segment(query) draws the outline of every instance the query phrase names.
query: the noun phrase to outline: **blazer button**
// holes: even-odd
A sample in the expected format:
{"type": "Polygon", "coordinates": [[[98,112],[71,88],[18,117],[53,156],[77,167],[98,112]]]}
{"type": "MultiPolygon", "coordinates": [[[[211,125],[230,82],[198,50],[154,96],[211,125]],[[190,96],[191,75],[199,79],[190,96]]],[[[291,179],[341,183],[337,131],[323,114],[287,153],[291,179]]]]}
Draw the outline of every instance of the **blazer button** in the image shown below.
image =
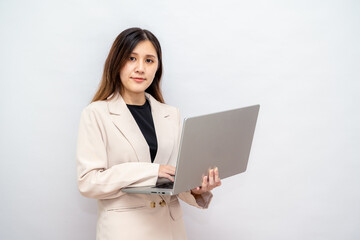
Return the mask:
{"type": "Polygon", "coordinates": [[[163,207],[166,206],[166,202],[163,200],[162,199],[159,203],[159,205],[163,207]]]}
{"type": "Polygon", "coordinates": [[[150,201],[150,206],[151,208],[155,208],[156,206],[156,204],[153,200],[151,203],[150,201]]]}

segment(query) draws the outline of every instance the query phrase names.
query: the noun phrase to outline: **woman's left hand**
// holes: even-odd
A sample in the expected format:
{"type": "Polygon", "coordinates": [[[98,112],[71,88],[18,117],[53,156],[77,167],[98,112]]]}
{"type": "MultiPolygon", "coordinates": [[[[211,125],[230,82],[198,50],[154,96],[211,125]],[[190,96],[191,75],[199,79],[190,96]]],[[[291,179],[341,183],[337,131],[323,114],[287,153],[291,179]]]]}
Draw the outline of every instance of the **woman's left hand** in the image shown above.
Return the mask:
{"type": "Polygon", "coordinates": [[[202,194],[202,193],[210,191],[216,187],[220,186],[221,185],[221,181],[219,177],[219,171],[217,167],[213,169],[208,170],[210,171],[209,172],[208,176],[204,176],[203,178],[202,185],[199,187],[192,189],[191,192],[193,194],[202,194]]]}

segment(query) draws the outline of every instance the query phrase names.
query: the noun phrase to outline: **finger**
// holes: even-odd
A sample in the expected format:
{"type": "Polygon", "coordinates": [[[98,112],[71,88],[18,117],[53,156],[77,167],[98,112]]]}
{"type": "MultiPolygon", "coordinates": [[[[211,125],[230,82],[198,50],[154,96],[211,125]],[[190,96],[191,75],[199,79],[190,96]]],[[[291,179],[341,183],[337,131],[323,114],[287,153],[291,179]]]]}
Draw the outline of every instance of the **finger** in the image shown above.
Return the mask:
{"type": "Polygon", "coordinates": [[[158,172],[159,177],[166,178],[170,180],[170,181],[174,181],[174,180],[173,176],[175,175],[173,171],[171,170],[174,170],[170,167],[172,166],[161,165],[159,169],[159,174],[158,172]]]}
{"type": "Polygon", "coordinates": [[[213,187],[214,183],[214,171],[215,170],[211,169],[209,171],[209,187],[213,187]]]}
{"type": "Polygon", "coordinates": [[[191,190],[194,192],[197,193],[200,191],[200,187],[197,187],[191,190]]]}
{"type": "Polygon", "coordinates": [[[171,166],[165,165],[161,167],[160,171],[164,173],[164,174],[175,175],[175,168],[171,166]]]}
{"type": "Polygon", "coordinates": [[[167,177],[170,181],[174,182],[174,177],[168,174],[166,174],[166,179],[167,177]]]}
{"type": "Polygon", "coordinates": [[[175,175],[175,172],[176,168],[172,166],[168,165],[167,164],[166,169],[168,174],[175,175]]]}
{"type": "Polygon", "coordinates": [[[205,176],[204,175],[202,184],[201,189],[205,192],[206,192],[208,187],[208,178],[209,177],[205,176]]]}
{"type": "Polygon", "coordinates": [[[219,175],[219,171],[217,167],[215,169],[215,183],[218,187],[219,186],[221,185],[221,181],[219,175]]]}
{"type": "Polygon", "coordinates": [[[175,176],[175,173],[172,171],[170,171],[166,170],[165,173],[172,176],[175,176]]]}

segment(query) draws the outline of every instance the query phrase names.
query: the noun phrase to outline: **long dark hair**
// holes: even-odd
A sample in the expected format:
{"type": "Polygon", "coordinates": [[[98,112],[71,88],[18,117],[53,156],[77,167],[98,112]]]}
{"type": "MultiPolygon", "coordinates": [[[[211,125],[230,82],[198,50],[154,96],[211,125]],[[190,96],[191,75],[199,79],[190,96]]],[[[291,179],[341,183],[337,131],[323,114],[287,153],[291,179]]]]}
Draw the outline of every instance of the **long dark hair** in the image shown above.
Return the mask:
{"type": "Polygon", "coordinates": [[[117,92],[121,93],[122,88],[122,84],[120,80],[120,72],[133,50],[141,41],[148,40],[152,43],[156,51],[158,59],[158,68],[152,83],[145,91],[153,96],[157,101],[164,103],[164,101],[161,90],[160,84],[162,73],[162,55],[160,43],[156,37],[148,30],[137,28],[129,28],[120,33],[115,40],[111,48],[105,63],[103,75],[97,91],[91,102],[107,99],[111,94],[117,92]]]}

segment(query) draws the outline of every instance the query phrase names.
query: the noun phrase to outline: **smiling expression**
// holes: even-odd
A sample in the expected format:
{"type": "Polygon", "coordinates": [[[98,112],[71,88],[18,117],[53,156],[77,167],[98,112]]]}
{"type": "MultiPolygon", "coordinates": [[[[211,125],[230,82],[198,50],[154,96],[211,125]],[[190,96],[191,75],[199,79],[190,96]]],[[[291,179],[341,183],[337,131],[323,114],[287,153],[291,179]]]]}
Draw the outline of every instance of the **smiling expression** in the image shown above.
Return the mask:
{"type": "Polygon", "coordinates": [[[120,72],[120,78],[122,85],[122,89],[121,94],[127,104],[143,104],[145,101],[145,91],[151,84],[154,78],[158,68],[158,59],[156,51],[152,43],[148,40],[144,40],[139,43],[134,49],[127,60],[125,64],[122,68],[120,72]]]}

